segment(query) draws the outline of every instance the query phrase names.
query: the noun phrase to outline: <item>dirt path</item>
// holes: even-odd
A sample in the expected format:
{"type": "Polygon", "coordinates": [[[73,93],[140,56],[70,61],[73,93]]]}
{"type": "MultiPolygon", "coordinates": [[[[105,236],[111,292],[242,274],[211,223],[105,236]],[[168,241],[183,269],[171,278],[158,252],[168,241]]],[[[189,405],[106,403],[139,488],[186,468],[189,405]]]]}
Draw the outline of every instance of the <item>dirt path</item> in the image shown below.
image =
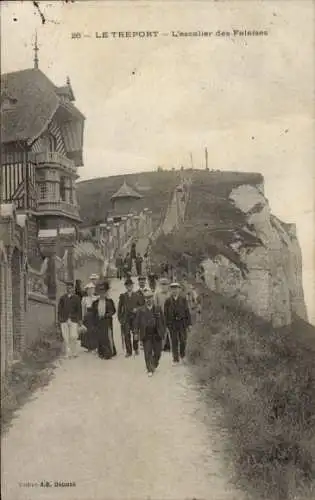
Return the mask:
{"type": "MultiPolygon", "coordinates": [[[[218,437],[213,430],[213,446],[209,447],[209,438],[202,420],[203,409],[190,382],[188,370],[185,366],[172,367],[170,355],[164,354],[159,371],[151,379],[146,376],[143,357],[125,359],[121,350],[120,333],[116,324],[116,344],[119,349],[119,357],[109,361],[102,361],[93,354],[82,352],[77,359],[60,362],[55,377],[48,387],[36,393],[35,397],[22,409],[9,432],[2,440],[2,468],[3,500],[45,499],[78,500],[176,499],[193,498],[213,500],[240,500],[240,495],[228,489],[226,473],[223,466],[218,437]],[[39,487],[40,481],[53,481],[75,482],[75,487],[39,487]],[[21,487],[18,482],[34,482],[35,486],[21,487]]],[[[112,286],[112,296],[116,301],[122,285],[115,280],[112,286]]]]}

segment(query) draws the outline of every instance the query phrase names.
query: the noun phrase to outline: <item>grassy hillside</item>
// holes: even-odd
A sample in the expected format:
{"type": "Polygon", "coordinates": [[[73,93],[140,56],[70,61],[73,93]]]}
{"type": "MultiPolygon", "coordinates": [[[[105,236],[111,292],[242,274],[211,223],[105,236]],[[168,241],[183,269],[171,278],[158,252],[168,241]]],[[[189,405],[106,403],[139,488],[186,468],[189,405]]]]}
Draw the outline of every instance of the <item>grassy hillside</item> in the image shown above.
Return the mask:
{"type": "MultiPolygon", "coordinates": [[[[315,366],[314,362],[315,346],[315,328],[299,318],[287,329],[276,329],[229,299],[212,292],[199,283],[199,293],[202,299],[202,317],[194,326],[188,341],[188,358],[192,372],[209,408],[213,408],[214,398],[222,407],[222,417],[218,423],[229,435],[228,446],[234,462],[237,482],[253,500],[303,500],[315,498],[315,366]]],[[[154,259],[158,262],[166,259],[177,268],[178,276],[184,271],[194,271],[206,256],[224,255],[242,269],[238,255],[228,246],[237,235],[248,245],[260,244],[253,234],[242,229],[246,221],[243,215],[228,200],[228,195],[233,188],[243,183],[258,184],[262,182],[261,176],[254,174],[230,174],[199,172],[194,178],[184,226],[169,235],[159,237],[154,248],[154,259]]]]}
{"type": "Polygon", "coordinates": [[[250,232],[250,227],[245,232],[246,220],[244,214],[229,202],[228,197],[233,188],[243,184],[259,185],[263,183],[263,178],[260,174],[252,173],[195,171],[193,177],[193,182],[191,186],[190,195],[186,211],[185,222],[178,230],[167,236],[162,235],[158,238],[154,250],[154,257],[158,263],[166,259],[176,266],[188,266],[188,260],[193,271],[205,258],[222,254],[240,268],[242,272],[246,270],[241,262],[238,254],[231,249],[230,244],[237,239],[244,241],[247,247],[256,245],[260,243],[256,236],[250,232]]]}
{"type": "Polygon", "coordinates": [[[111,210],[111,203],[110,198],[121,186],[125,179],[128,185],[134,189],[142,195],[143,199],[139,200],[139,207],[152,209],[153,213],[154,224],[158,224],[164,215],[172,193],[176,186],[180,181],[180,171],[156,171],[154,172],[148,172],[122,175],[100,178],[79,182],[77,185],[77,195],[80,208],[80,213],[84,223],[94,224],[99,222],[103,222],[111,210]]]}
{"type": "Polygon", "coordinates": [[[314,362],[315,346],[315,328],[298,318],[289,328],[277,330],[248,312],[243,311],[231,300],[209,291],[201,286],[199,291],[203,301],[202,319],[194,327],[188,342],[188,355],[197,384],[201,386],[207,404],[213,407],[213,398],[219,402],[223,411],[223,417],[219,423],[229,433],[237,481],[252,499],[285,500],[315,498],[315,366],[314,362]]]}
{"type": "MultiPolygon", "coordinates": [[[[77,186],[77,193],[81,216],[85,223],[93,224],[103,221],[111,209],[110,197],[117,191],[124,181],[143,196],[139,203],[139,207],[147,207],[153,211],[153,219],[156,224],[162,220],[165,215],[167,207],[174,189],[180,182],[180,171],[159,171],[115,176],[100,178],[79,182],[77,186]]],[[[205,219],[209,220],[209,214],[214,213],[224,220],[231,218],[231,208],[227,202],[227,196],[233,188],[244,183],[259,184],[263,182],[263,177],[259,174],[232,172],[224,172],[193,170],[184,172],[186,176],[192,175],[193,180],[192,191],[192,200],[188,207],[188,218],[194,224],[197,218],[200,223],[205,219]]],[[[234,207],[232,216],[236,217],[234,207]]]]}
{"type": "Polygon", "coordinates": [[[194,174],[191,189],[191,193],[190,202],[187,207],[187,220],[193,224],[197,221],[201,222],[206,221],[209,227],[228,226],[232,227],[240,221],[240,212],[237,212],[233,206],[228,201],[228,196],[233,189],[243,184],[258,185],[263,184],[263,176],[259,173],[225,172],[199,171],[194,174]]]}

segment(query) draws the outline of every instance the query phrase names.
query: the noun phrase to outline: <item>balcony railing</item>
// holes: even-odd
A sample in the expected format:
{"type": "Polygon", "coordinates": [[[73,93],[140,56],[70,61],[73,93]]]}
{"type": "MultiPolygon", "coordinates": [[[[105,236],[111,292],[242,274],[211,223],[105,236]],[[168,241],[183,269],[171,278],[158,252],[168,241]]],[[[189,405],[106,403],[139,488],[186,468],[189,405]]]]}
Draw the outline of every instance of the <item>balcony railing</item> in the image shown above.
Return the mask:
{"type": "Polygon", "coordinates": [[[57,212],[55,211],[61,212],[67,215],[72,215],[79,219],[79,209],[78,205],[69,203],[70,202],[52,200],[45,198],[46,199],[42,199],[38,200],[38,206],[37,211],[40,212],[48,211],[53,212],[57,212]]]}
{"type": "Polygon", "coordinates": [[[38,165],[44,164],[47,165],[57,165],[61,166],[69,171],[73,172],[71,173],[76,173],[76,168],[73,161],[68,158],[64,155],[57,152],[50,152],[46,151],[48,152],[43,152],[35,154],[35,160],[38,165]]]}

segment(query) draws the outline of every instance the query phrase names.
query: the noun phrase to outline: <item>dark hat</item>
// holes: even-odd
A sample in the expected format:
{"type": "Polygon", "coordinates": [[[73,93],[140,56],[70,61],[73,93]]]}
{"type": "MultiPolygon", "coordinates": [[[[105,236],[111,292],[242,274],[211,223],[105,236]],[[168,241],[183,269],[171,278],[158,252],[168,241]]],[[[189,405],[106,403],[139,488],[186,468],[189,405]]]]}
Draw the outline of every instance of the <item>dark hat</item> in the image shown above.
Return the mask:
{"type": "Polygon", "coordinates": [[[138,279],[138,281],[146,281],[146,277],[144,276],[139,276],[138,279]]]}
{"type": "Polygon", "coordinates": [[[99,281],[96,285],[96,292],[98,293],[102,291],[106,292],[107,291],[110,289],[110,285],[108,281],[99,281]]]}
{"type": "Polygon", "coordinates": [[[74,286],[74,284],[73,280],[68,280],[70,279],[64,281],[64,282],[66,286],[74,286]]]}
{"type": "Polygon", "coordinates": [[[124,286],[133,285],[134,284],[132,280],[133,279],[127,278],[124,284],[126,285],[124,286]]]}

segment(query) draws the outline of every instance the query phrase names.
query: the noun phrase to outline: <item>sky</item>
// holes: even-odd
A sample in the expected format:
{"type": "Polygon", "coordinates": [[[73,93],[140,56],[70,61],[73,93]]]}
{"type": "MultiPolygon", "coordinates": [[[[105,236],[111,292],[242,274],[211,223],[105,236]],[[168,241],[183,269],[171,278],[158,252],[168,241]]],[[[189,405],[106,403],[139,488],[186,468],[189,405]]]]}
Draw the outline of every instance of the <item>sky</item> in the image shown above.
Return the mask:
{"type": "Polygon", "coordinates": [[[315,294],[314,290],[315,234],[314,195],[315,184],[314,113],[314,2],[310,0],[268,1],[256,0],[182,1],[115,1],[38,2],[46,21],[42,25],[40,14],[31,1],[3,2],[1,10],[2,54],[2,73],[32,67],[34,34],[38,32],[40,69],[57,85],[62,85],[70,77],[77,105],[86,117],[84,147],[84,165],[80,170],[81,179],[152,170],[160,166],[166,168],[190,166],[190,152],[195,168],[204,168],[204,148],[208,147],[209,167],[215,169],[262,172],[265,179],[265,191],[273,212],[285,221],[296,223],[303,254],[303,280],[310,318],[315,324],[315,294]],[[158,31],[158,37],[140,38],[96,38],[96,32],[158,31]],[[267,30],[268,36],[252,37],[218,36],[217,31],[230,31],[234,29],[267,30]],[[214,32],[210,37],[174,37],[169,34],[177,30],[214,32]],[[81,39],[73,39],[71,33],[81,33],[81,39]]]}

